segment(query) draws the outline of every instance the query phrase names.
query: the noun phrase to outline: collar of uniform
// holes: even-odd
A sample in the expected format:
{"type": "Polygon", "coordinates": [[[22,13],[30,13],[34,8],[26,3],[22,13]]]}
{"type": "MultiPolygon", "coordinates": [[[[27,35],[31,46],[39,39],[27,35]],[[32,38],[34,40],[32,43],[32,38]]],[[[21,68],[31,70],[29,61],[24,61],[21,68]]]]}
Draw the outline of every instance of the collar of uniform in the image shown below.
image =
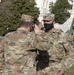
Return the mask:
{"type": "Polygon", "coordinates": [[[27,31],[23,28],[18,28],[17,31],[24,32],[29,32],[27,31]]]}

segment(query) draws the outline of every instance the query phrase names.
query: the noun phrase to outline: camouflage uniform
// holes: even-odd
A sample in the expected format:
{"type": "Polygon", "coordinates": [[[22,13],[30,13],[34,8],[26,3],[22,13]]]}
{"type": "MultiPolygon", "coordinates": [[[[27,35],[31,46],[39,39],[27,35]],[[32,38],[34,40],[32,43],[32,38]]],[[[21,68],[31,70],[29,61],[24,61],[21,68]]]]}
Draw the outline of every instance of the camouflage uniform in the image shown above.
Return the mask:
{"type": "MultiPolygon", "coordinates": [[[[47,33],[45,37],[46,38],[47,38],[50,43],[50,47],[47,51],[49,56],[49,60],[48,65],[47,67],[43,69],[38,72],[38,75],[57,75],[58,72],[59,74],[59,69],[60,71],[62,64],[61,66],[60,60],[62,60],[62,59],[65,55],[65,51],[62,45],[61,35],[62,31],[61,30],[57,30],[55,29],[54,31],[50,32],[47,33]],[[60,53],[61,53],[61,54],[60,55],[60,53]]],[[[48,60],[43,60],[46,61],[48,60]]],[[[43,61],[42,63],[44,63],[43,61]]]]}
{"type": "MultiPolygon", "coordinates": [[[[38,75],[59,75],[59,71],[62,69],[66,70],[65,71],[71,67],[74,63],[74,40],[73,42],[74,37],[70,36],[70,38],[68,37],[64,37],[61,33],[61,31],[57,30],[52,31],[54,32],[47,33],[46,38],[48,38],[48,41],[50,41],[50,48],[47,50],[49,55],[49,65],[43,69],[41,70],[39,70],[38,75]]],[[[46,61],[45,58],[44,61],[46,61]]]]}
{"type": "Polygon", "coordinates": [[[72,36],[72,34],[69,35],[68,33],[64,38],[66,38],[66,39],[68,43],[66,46],[66,47],[68,51],[68,55],[66,55],[64,59],[61,61],[63,64],[63,68],[66,70],[70,68],[74,63],[74,32],[72,36]]]}
{"type": "MultiPolygon", "coordinates": [[[[59,69],[60,70],[62,66],[64,68],[61,63],[65,64],[64,63],[62,59],[63,58],[65,60],[64,58],[66,58],[65,56],[66,54],[64,53],[68,53],[69,49],[73,50],[71,48],[71,46],[69,47],[68,48],[69,44],[67,44],[66,39],[65,40],[62,36],[61,38],[61,30],[60,32],[57,30],[50,33],[47,33],[47,34],[43,32],[39,33],[40,34],[35,34],[31,32],[26,32],[23,28],[19,28],[18,30],[17,28],[17,31],[12,32],[8,34],[4,37],[4,39],[1,44],[3,48],[3,49],[1,48],[0,50],[4,50],[4,59],[5,57],[4,61],[5,59],[4,71],[5,75],[36,75],[35,64],[35,59],[36,53],[33,51],[37,48],[41,50],[48,50],[50,56],[49,60],[49,64],[48,67],[44,68],[44,69],[39,71],[38,75],[57,75],[59,69]],[[58,54],[61,52],[61,53],[59,56],[58,54]],[[62,61],[62,62],[60,61],[61,59],[62,61]],[[68,52],[65,52],[66,51],[68,52]]],[[[73,47],[73,44],[72,45],[73,47]]]]}
{"type": "Polygon", "coordinates": [[[1,40],[4,38],[2,37],[1,36],[0,43],[0,75],[1,75],[3,66],[4,63],[2,62],[4,61],[3,52],[1,45],[1,40]]]}
{"type": "MultiPolygon", "coordinates": [[[[46,47],[45,46],[47,41],[46,40],[44,44],[41,43],[44,42],[42,38],[41,39],[40,36],[42,37],[43,32],[42,34],[42,32],[38,34],[34,34],[36,33],[26,31],[24,28],[18,28],[16,31],[6,34],[4,38],[1,43],[1,47],[0,51],[4,50],[3,51],[3,52],[1,56],[1,57],[4,56],[4,60],[5,61],[1,60],[2,61],[2,65],[4,61],[4,66],[1,67],[1,71],[5,72],[4,73],[4,75],[36,75],[35,58],[36,56],[36,48],[38,48],[42,50],[43,48],[43,51],[46,47]],[[39,44],[37,43],[40,42],[39,44]]],[[[27,17],[25,14],[26,18],[22,18],[24,19],[28,19],[28,15],[27,17]]],[[[29,18],[30,20],[30,17],[29,18]]]]}
{"type": "MultiPolygon", "coordinates": [[[[45,38],[47,38],[50,43],[50,48],[47,50],[49,55],[49,65],[45,68],[41,70],[39,70],[38,75],[59,75],[59,71],[62,69],[66,70],[71,67],[74,63],[74,50],[73,52],[74,48],[74,40],[73,42],[74,36],[70,36],[70,34],[68,38],[68,35],[64,34],[63,34],[62,30],[55,29],[51,31],[50,31],[46,34],[45,38]]],[[[46,16],[45,15],[44,20],[54,20],[54,15],[53,14],[51,15],[46,16]]]]}
{"type": "MultiPolygon", "coordinates": [[[[49,60],[49,61],[53,60],[56,62],[53,62],[49,63],[50,66],[52,70],[53,70],[57,72],[57,73],[53,75],[58,75],[60,70],[63,69],[66,71],[67,69],[71,67],[74,63],[74,44],[70,44],[74,42],[72,41],[70,41],[72,40],[68,38],[73,36],[68,35],[70,36],[68,37],[69,36],[65,34],[64,36],[61,31],[55,30],[52,32],[48,33],[48,35],[46,35],[51,37],[49,38],[51,42],[51,45],[49,50],[48,51],[49,55],[51,56],[49,60]],[[56,70],[57,70],[58,71],[56,71],[56,70]]],[[[50,69],[50,71],[51,71],[51,70],[50,69]]]]}

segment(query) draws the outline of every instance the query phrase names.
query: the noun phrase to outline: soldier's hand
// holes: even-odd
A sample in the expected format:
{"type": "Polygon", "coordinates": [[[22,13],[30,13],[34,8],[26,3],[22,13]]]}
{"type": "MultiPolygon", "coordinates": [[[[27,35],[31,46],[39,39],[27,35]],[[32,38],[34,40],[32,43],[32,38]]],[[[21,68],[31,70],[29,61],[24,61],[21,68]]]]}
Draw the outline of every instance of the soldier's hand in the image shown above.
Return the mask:
{"type": "Polygon", "coordinates": [[[35,24],[35,26],[34,30],[36,34],[39,33],[40,30],[38,26],[35,24]]]}
{"type": "Polygon", "coordinates": [[[60,70],[59,75],[64,75],[64,70],[62,70],[64,69],[60,70]]]}
{"type": "Polygon", "coordinates": [[[4,75],[4,73],[1,74],[4,75]]]}
{"type": "Polygon", "coordinates": [[[42,27],[42,22],[40,22],[38,26],[40,30],[42,27]]]}

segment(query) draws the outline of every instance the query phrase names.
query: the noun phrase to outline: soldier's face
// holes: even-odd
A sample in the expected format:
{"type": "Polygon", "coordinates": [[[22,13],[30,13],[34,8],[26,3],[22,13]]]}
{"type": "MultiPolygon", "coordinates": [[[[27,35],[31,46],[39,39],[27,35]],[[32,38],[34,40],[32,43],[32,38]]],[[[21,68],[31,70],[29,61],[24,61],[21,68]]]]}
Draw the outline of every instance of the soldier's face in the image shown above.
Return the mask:
{"type": "Polygon", "coordinates": [[[45,32],[47,32],[53,28],[53,21],[51,20],[52,21],[47,20],[43,22],[45,23],[44,24],[45,32]]]}

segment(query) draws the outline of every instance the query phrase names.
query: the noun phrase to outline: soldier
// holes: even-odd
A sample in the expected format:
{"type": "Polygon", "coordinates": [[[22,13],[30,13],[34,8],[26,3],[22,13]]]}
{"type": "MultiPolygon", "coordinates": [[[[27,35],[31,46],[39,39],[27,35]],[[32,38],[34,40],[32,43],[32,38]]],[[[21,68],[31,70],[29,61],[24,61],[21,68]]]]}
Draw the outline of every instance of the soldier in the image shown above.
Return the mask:
{"type": "MultiPolygon", "coordinates": [[[[73,63],[74,58],[70,60],[73,62],[68,66],[68,68],[67,67],[66,69],[67,65],[66,66],[67,62],[65,62],[69,60],[67,59],[71,56],[68,54],[72,54],[68,51],[72,51],[73,52],[74,45],[73,47],[74,44],[71,45],[70,43],[72,43],[70,41],[72,40],[67,40],[67,36],[64,36],[63,32],[62,31],[62,30],[55,29],[54,26],[54,22],[55,18],[54,14],[46,14],[43,19],[44,23],[45,32],[47,32],[46,38],[49,40],[50,40],[50,49],[47,50],[50,57],[49,58],[49,66],[45,68],[41,71],[39,71],[39,75],[43,74],[46,75],[59,75],[57,74],[62,75],[64,74],[64,70],[68,69],[69,68],[72,63],[73,63]]],[[[41,23],[40,26],[38,27],[41,27],[41,23]]]]}
{"type": "Polygon", "coordinates": [[[3,57],[4,55],[4,60],[5,61],[1,60],[3,64],[4,61],[4,66],[2,67],[0,71],[4,72],[2,74],[4,73],[4,75],[36,75],[36,71],[35,62],[36,52],[33,50],[36,50],[36,48],[42,49],[40,50],[47,48],[45,47],[46,43],[42,44],[44,42],[42,38],[40,38],[40,36],[43,37],[40,35],[44,34],[40,31],[40,33],[37,29],[36,31],[37,28],[35,28],[35,30],[36,34],[32,32],[30,32],[31,26],[32,28],[33,17],[28,15],[23,14],[21,17],[20,28],[19,27],[16,31],[8,33],[9,34],[6,34],[4,38],[1,42],[1,46],[0,51],[4,50],[3,51],[3,54],[0,56],[3,57]],[[37,43],[40,42],[40,44],[37,43]]]}
{"type": "MultiPolygon", "coordinates": [[[[37,48],[41,50],[46,50],[51,51],[48,53],[53,54],[55,53],[51,53],[54,51],[50,50],[53,48],[50,49],[50,46],[53,46],[54,39],[58,38],[57,37],[53,39],[49,37],[50,35],[40,31],[38,34],[38,31],[34,30],[36,31],[36,34],[31,32],[29,32],[31,27],[31,23],[33,20],[33,18],[32,17],[27,15],[23,15],[20,23],[21,27],[16,30],[16,31],[6,34],[4,38],[1,43],[1,48],[0,50],[4,50],[4,58],[5,62],[3,63],[5,63],[4,68],[4,74],[7,75],[36,75],[35,65],[34,61],[35,63],[35,57],[36,53],[33,51],[37,48]]],[[[50,68],[52,73],[53,69],[54,71],[53,66],[55,64],[51,64],[52,66],[51,68],[49,64],[49,67],[48,67],[42,71],[44,74],[45,75],[50,75],[50,68]],[[46,74],[44,73],[46,70],[46,74]]],[[[60,51],[55,52],[57,53],[57,55],[55,59],[57,59],[59,57],[57,52],[58,52],[60,51]]],[[[59,42],[58,40],[59,44],[61,44],[60,41],[59,42]]],[[[56,42],[55,45],[57,45],[56,42]]],[[[56,48],[52,49],[55,50],[55,49],[56,48]]],[[[60,58],[62,56],[61,54],[60,58]]]]}
{"type": "MultiPolygon", "coordinates": [[[[47,14],[43,17],[43,21],[44,27],[45,32],[48,32],[53,30],[53,32],[55,28],[54,27],[55,19],[55,15],[53,14],[47,14]]],[[[38,26],[41,30],[42,25],[41,21],[40,24],[38,26]]]]}

